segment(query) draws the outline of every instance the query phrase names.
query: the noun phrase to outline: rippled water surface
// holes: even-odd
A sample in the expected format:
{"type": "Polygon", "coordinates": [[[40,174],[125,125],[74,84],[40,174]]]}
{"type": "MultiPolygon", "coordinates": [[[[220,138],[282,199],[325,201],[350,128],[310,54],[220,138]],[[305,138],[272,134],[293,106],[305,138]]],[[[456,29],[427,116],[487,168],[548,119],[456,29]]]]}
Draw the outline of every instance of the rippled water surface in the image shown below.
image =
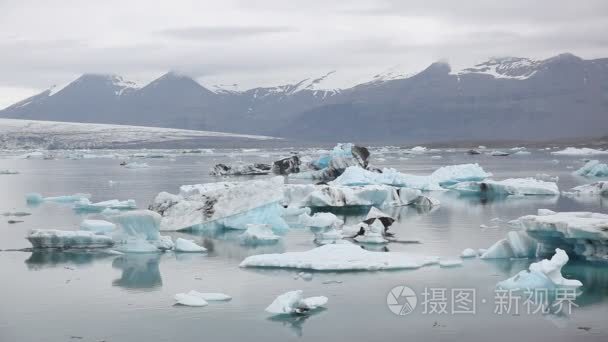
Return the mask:
{"type": "MultiPolygon", "coordinates": [[[[494,300],[496,283],[526,268],[533,260],[493,261],[473,259],[456,268],[425,267],[415,270],[376,272],[314,272],[311,280],[298,279],[296,270],[241,269],[237,266],[246,256],[263,253],[308,250],[315,247],[312,234],[308,229],[292,228],[276,246],[242,247],[232,234],[211,235],[182,233],[169,233],[174,237],[185,236],[209,248],[209,254],[112,255],[77,252],[28,252],[7,250],[30,247],[24,237],[31,228],[51,228],[75,230],[84,216],[76,214],[67,204],[47,203],[29,208],[24,201],[26,192],[39,192],[46,196],[88,192],[95,201],[132,198],[144,209],[159,191],[177,192],[179,185],[219,181],[207,173],[216,162],[269,161],[288,155],[289,150],[240,151],[217,150],[212,153],[191,154],[169,153],[163,158],[141,159],[151,167],[143,169],[127,169],[118,165],[122,158],[41,160],[37,159],[15,159],[6,152],[0,160],[0,168],[20,171],[18,175],[0,175],[0,211],[26,211],[32,214],[19,219],[25,222],[10,224],[5,216],[0,219],[0,341],[234,341],[337,340],[488,341],[608,341],[608,268],[571,261],[563,273],[584,283],[583,291],[570,315],[514,314],[495,314],[494,300]],[[418,293],[419,305],[424,288],[472,288],[476,290],[476,314],[424,314],[420,306],[411,314],[400,317],[390,312],[386,304],[388,292],[397,285],[406,285],[418,293]],[[309,296],[326,295],[329,299],[326,309],[309,316],[272,318],[263,310],[278,294],[301,288],[309,296]],[[204,292],[223,292],[232,295],[234,300],[199,308],[174,306],[173,294],[192,290],[204,292]]],[[[510,228],[504,222],[545,208],[557,211],[590,211],[608,213],[607,200],[599,198],[537,197],[483,201],[446,192],[429,194],[441,201],[441,207],[429,212],[406,207],[398,211],[398,219],[391,229],[400,236],[421,239],[421,244],[389,244],[388,250],[456,258],[464,248],[486,248],[503,237],[510,228]],[[494,226],[495,218],[502,220],[498,228],[481,229],[480,225],[494,226]]],[[[443,165],[478,162],[497,179],[534,176],[540,173],[558,176],[560,191],[590,181],[571,174],[584,163],[580,157],[556,157],[545,151],[533,150],[531,155],[502,157],[484,155],[470,156],[460,151],[408,155],[390,152],[374,153],[374,164],[413,174],[427,174],[443,165]]],[[[343,218],[353,223],[366,213],[352,212],[343,218]]],[[[109,151],[99,151],[92,154],[105,154],[109,151]]]]}

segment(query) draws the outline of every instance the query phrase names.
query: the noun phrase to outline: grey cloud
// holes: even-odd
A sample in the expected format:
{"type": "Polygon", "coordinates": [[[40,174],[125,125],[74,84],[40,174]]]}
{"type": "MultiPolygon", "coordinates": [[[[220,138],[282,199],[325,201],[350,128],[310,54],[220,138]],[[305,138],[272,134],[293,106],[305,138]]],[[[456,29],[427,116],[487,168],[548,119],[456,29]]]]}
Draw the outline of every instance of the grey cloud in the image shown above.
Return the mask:
{"type": "Polygon", "coordinates": [[[179,39],[194,40],[217,40],[241,38],[278,33],[288,33],[298,31],[294,28],[285,26],[197,26],[195,27],[191,27],[168,29],[158,32],[163,35],[179,39]]]}

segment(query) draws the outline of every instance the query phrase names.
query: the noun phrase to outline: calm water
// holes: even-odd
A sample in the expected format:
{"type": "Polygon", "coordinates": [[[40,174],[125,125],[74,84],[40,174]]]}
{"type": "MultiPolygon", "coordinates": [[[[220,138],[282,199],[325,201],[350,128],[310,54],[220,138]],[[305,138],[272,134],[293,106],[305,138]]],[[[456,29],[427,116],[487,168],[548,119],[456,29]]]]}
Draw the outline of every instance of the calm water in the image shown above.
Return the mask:
{"type": "MultiPolygon", "coordinates": [[[[21,252],[5,250],[30,247],[24,237],[31,228],[76,229],[84,217],[74,213],[69,205],[48,203],[35,207],[26,207],[24,195],[33,191],[49,196],[82,192],[91,193],[94,201],[133,198],[144,209],[159,191],[176,192],[180,185],[218,181],[208,175],[209,167],[218,162],[251,161],[269,161],[287,154],[288,150],[241,152],[237,151],[217,151],[213,154],[179,155],[164,158],[139,160],[150,165],[148,169],[124,169],[117,159],[47,160],[23,160],[4,155],[0,160],[0,169],[18,170],[19,175],[0,175],[0,211],[26,211],[32,213],[17,224],[9,224],[4,216],[0,222],[0,260],[0,341],[187,341],[204,340],[235,341],[338,340],[489,341],[539,341],[608,340],[608,268],[572,262],[564,269],[565,276],[582,280],[584,288],[571,315],[494,314],[494,288],[496,283],[526,268],[532,260],[500,261],[465,260],[463,266],[454,268],[426,267],[417,270],[381,272],[314,272],[312,280],[295,279],[296,270],[241,269],[237,266],[246,256],[261,253],[308,250],[314,247],[312,233],[306,229],[292,229],[274,246],[247,248],[234,241],[234,234],[209,236],[174,233],[172,237],[187,236],[210,249],[209,255],[178,255],[174,254],[109,256],[104,254],[21,252]],[[432,288],[474,288],[476,292],[476,314],[424,314],[420,305],[422,290],[432,288]],[[280,293],[301,288],[309,296],[324,295],[330,298],[326,309],[308,317],[272,318],[263,310],[280,293]],[[410,315],[398,316],[390,312],[386,304],[387,292],[397,285],[407,285],[418,293],[419,306],[410,315]],[[196,308],[174,306],[173,294],[192,290],[207,292],[223,292],[233,296],[233,301],[196,308]]],[[[400,236],[420,239],[422,244],[390,244],[388,250],[456,258],[464,248],[487,248],[511,229],[503,222],[497,229],[481,229],[480,224],[495,225],[491,220],[497,218],[507,221],[543,208],[559,211],[590,211],[608,213],[608,201],[597,198],[583,201],[563,197],[498,200],[484,203],[477,199],[459,197],[450,193],[432,193],[442,205],[432,212],[421,212],[412,208],[402,208],[392,229],[400,236]]],[[[534,176],[540,172],[559,177],[559,188],[564,190],[589,181],[571,175],[584,162],[578,157],[554,157],[546,151],[533,151],[532,155],[503,157],[469,156],[460,151],[412,155],[393,153],[374,153],[376,165],[394,167],[403,172],[426,175],[442,165],[477,162],[497,178],[534,176]],[[441,155],[443,159],[432,159],[430,155],[441,155]]],[[[355,213],[344,218],[350,222],[363,216],[355,213]]]]}

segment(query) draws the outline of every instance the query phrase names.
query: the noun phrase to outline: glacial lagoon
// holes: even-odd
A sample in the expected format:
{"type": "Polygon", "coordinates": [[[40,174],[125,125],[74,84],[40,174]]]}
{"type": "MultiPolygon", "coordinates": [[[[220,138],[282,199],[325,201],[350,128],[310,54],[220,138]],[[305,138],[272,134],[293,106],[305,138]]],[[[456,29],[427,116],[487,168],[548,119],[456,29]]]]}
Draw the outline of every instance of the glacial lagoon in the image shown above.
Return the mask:
{"type": "MultiPolygon", "coordinates": [[[[25,238],[29,230],[40,228],[77,230],[82,220],[92,214],[74,212],[70,204],[46,202],[31,206],[25,203],[26,193],[38,192],[49,196],[89,192],[95,200],[132,199],[144,210],[160,191],[175,193],[181,185],[231,180],[263,179],[270,176],[245,176],[225,178],[210,176],[209,171],[216,163],[269,162],[297,150],[314,155],[315,149],[217,149],[200,153],[182,153],[178,151],[85,151],[87,157],[69,158],[75,152],[55,150],[55,159],[17,158],[14,152],[0,152],[0,169],[16,170],[18,174],[0,175],[0,212],[31,212],[23,217],[0,217],[0,341],[190,341],[199,340],[240,341],[253,338],[266,341],[303,340],[338,340],[369,341],[380,337],[389,340],[460,341],[606,341],[608,337],[608,267],[572,259],[562,271],[565,277],[582,280],[583,286],[570,314],[527,313],[522,306],[518,311],[496,313],[495,284],[527,268],[535,259],[499,260],[464,259],[461,267],[428,266],[413,270],[362,272],[307,272],[311,275],[299,275],[302,270],[241,268],[239,264],[250,255],[310,250],[316,246],[310,229],[293,227],[282,236],[280,242],[274,245],[244,246],[238,240],[238,232],[164,232],[174,238],[189,238],[208,249],[208,253],[164,253],[115,255],[103,252],[67,251],[22,251],[31,246],[25,238]],[[326,296],[329,300],[323,309],[307,315],[274,317],[263,310],[280,294],[297,289],[303,290],[305,296],[326,296]],[[210,302],[206,307],[175,306],[173,295],[191,290],[226,293],[233,297],[230,302],[210,302]],[[395,315],[387,304],[387,297],[396,286],[408,286],[417,296],[417,306],[408,315],[395,315]],[[475,289],[475,313],[451,313],[453,289],[475,289]],[[424,289],[446,289],[447,312],[423,312],[424,289]],[[149,167],[127,168],[120,165],[122,159],[145,164],[149,167]]],[[[487,248],[513,230],[506,222],[524,215],[536,214],[537,210],[608,212],[608,199],[600,197],[537,196],[485,199],[463,196],[450,191],[427,193],[442,203],[431,211],[402,206],[391,229],[401,237],[421,241],[417,243],[393,243],[378,249],[458,259],[464,248],[487,248]]],[[[530,154],[501,157],[488,154],[470,155],[459,149],[407,154],[399,149],[372,148],[371,162],[377,167],[391,167],[405,173],[427,175],[441,166],[477,162],[496,179],[531,177],[541,174],[559,177],[558,185],[561,192],[596,180],[573,175],[583,165],[585,156],[550,155],[551,150],[529,149],[530,154]]],[[[361,220],[368,211],[352,210],[335,212],[345,222],[353,223],[361,220]]],[[[312,181],[289,179],[299,183],[312,181]]]]}

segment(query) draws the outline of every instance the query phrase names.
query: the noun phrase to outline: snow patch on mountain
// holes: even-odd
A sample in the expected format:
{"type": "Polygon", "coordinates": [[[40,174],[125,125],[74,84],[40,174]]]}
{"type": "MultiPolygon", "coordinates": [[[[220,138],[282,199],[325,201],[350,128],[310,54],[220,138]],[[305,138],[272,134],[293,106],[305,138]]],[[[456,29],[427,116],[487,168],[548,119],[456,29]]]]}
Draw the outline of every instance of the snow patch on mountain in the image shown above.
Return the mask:
{"type": "Polygon", "coordinates": [[[455,72],[456,75],[477,74],[484,74],[492,76],[495,78],[502,78],[523,80],[529,78],[535,74],[542,62],[526,58],[512,57],[504,57],[502,58],[493,58],[485,62],[475,65],[474,67],[468,68],[455,72]]]}

